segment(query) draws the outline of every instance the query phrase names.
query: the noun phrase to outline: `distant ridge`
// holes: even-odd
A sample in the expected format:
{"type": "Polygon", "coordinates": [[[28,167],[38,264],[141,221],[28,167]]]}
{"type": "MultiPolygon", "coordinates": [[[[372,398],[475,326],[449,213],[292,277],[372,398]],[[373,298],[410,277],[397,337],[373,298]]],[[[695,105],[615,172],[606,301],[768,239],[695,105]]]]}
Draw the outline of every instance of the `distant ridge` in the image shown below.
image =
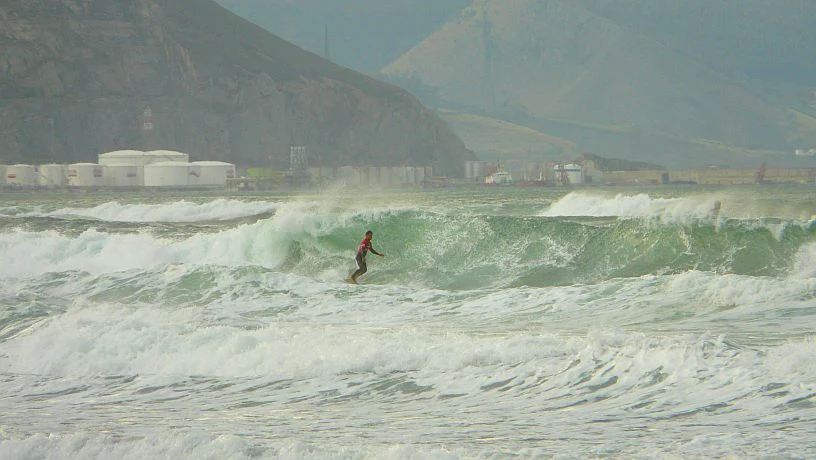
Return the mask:
{"type": "Polygon", "coordinates": [[[575,143],[581,150],[675,166],[701,165],[709,162],[758,165],[757,152],[775,161],[788,161],[797,145],[816,145],[816,111],[809,104],[816,103],[816,86],[800,76],[783,78],[772,66],[761,67],[748,46],[739,46],[737,55],[726,61],[727,54],[720,53],[744,38],[760,42],[745,31],[729,35],[727,11],[742,8],[736,25],[763,24],[762,33],[769,37],[763,53],[785,53],[788,48],[804,60],[773,58],[779,65],[812,76],[814,48],[796,42],[795,32],[801,31],[803,40],[816,35],[804,26],[816,14],[812,4],[796,0],[774,8],[761,6],[759,1],[732,2],[667,2],[588,0],[513,1],[479,0],[381,71],[391,81],[409,89],[429,103],[506,119],[575,143]],[[659,26],[676,17],[671,12],[678,14],[670,35],[659,26]],[[786,18],[793,18],[794,31],[784,30],[786,18]],[[711,149],[711,145],[727,144],[730,149],[711,149]],[[717,26],[724,37],[715,43],[717,26]],[[690,29],[696,24],[705,29],[695,33],[690,29]],[[785,38],[772,36],[777,29],[785,38]]]}

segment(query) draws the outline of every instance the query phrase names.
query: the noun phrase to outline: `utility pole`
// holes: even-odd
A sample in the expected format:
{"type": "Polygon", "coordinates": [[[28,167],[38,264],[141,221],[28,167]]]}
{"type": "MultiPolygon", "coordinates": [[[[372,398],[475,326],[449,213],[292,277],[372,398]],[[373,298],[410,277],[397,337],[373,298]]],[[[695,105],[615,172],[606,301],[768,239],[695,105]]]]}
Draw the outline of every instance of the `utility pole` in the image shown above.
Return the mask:
{"type": "Polygon", "coordinates": [[[324,58],[327,60],[331,60],[330,54],[329,39],[328,24],[324,24],[324,58]]]}

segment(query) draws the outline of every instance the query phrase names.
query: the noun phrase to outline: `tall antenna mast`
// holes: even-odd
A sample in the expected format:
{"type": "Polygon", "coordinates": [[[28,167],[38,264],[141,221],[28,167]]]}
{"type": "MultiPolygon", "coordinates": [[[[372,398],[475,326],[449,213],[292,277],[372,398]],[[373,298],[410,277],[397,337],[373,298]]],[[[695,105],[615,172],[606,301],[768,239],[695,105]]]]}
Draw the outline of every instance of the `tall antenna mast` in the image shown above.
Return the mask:
{"type": "Polygon", "coordinates": [[[328,60],[332,59],[330,58],[329,38],[328,25],[324,23],[324,58],[328,60]]]}

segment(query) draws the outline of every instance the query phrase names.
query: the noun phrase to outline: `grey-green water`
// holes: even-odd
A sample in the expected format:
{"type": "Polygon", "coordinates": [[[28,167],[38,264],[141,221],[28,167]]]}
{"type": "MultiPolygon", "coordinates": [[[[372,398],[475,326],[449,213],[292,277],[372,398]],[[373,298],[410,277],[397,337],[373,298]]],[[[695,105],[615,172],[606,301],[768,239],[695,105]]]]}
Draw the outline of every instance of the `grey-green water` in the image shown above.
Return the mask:
{"type": "Polygon", "coordinates": [[[814,316],[816,312],[816,193],[809,187],[672,188],[623,189],[484,188],[362,192],[335,190],[305,194],[95,193],[3,193],[0,202],[0,458],[298,458],[683,457],[810,457],[814,452],[814,316]],[[353,267],[356,245],[366,229],[375,231],[374,247],[387,256],[371,258],[361,286],[341,282],[353,267]]]}

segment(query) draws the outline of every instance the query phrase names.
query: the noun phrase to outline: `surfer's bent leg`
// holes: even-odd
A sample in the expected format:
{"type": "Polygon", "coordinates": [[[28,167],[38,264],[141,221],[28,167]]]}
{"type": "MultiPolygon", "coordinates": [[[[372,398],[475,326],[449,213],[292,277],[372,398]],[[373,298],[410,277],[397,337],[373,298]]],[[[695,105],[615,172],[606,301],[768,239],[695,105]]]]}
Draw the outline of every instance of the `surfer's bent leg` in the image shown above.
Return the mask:
{"type": "Polygon", "coordinates": [[[357,277],[367,272],[367,268],[365,260],[359,252],[356,257],[356,261],[359,268],[352,274],[351,279],[355,281],[357,277]]]}

